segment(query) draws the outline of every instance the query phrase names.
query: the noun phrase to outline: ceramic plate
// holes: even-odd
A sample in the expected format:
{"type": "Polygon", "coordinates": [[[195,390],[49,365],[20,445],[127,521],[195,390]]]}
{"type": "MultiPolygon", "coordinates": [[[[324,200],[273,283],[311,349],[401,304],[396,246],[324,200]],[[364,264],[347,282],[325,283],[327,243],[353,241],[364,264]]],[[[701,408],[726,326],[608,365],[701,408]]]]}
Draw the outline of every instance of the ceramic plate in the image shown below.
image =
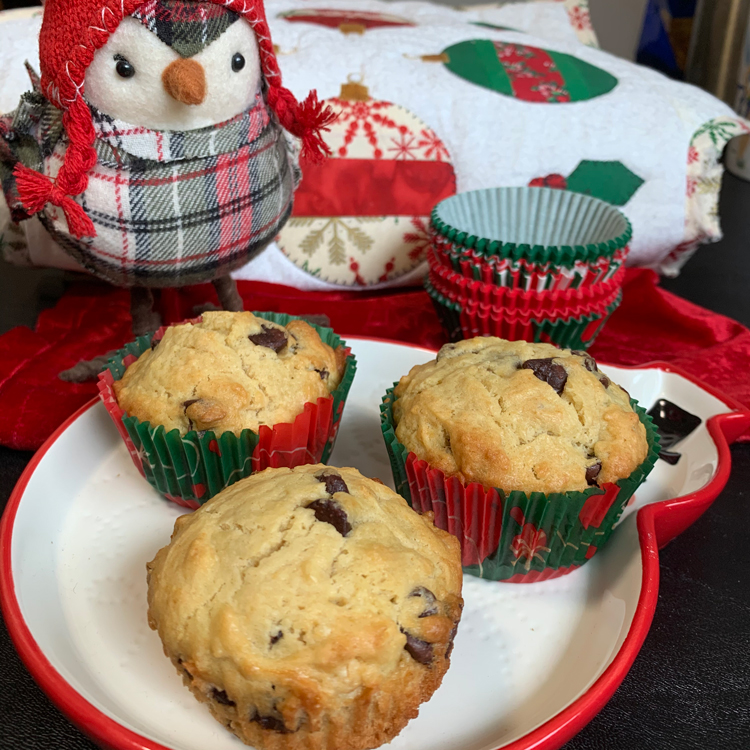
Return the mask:
{"type": "MultiPolygon", "coordinates": [[[[10,498],[0,531],[0,599],[12,638],[35,679],[72,721],[101,744],[117,749],[238,750],[244,745],[224,730],[192,697],[163,653],[157,635],[147,627],[145,565],[169,539],[175,519],[183,510],[159,497],[138,473],[102,405],[93,401],[65,423],[35,456],[10,498]]],[[[465,577],[465,609],[450,669],[436,694],[391,745],[396,750],[478,750],[558,747],[591,719],[619,685],[644,640],[657,601],[658,547],[690,524],[719,493],[729,474],[728,443],[750,424],[750,416],[685,377],[657,365],[641,369],[603,368],[647,408],[663,396],[701,418],[701,426],[675,448],[683,455],[674,467],[661,460],[626,512],[609,545],[582,568],[563,578],[535,584],[501,584],[465,577]]],[[[413,366],[434,356],[420,348],[361,339],[349,340],[360,362],[331,464],[358,467],[365,475],[392,480],[379,425],[379,403],[385,389],[413,366]]]]}

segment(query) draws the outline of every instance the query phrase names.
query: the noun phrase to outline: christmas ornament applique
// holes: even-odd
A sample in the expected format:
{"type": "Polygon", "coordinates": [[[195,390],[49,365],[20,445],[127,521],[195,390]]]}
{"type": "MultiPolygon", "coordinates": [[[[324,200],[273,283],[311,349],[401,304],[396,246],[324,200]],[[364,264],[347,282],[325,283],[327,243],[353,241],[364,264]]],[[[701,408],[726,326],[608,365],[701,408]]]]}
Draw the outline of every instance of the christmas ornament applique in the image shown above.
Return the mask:
{"type": "Polygon", "coordinates": [[[339,30],[344,33],[364,34],[368,29],[407,27],[412,27],[417,25],[408,19],[399,16],[377,12],[350,10],[309,8],[305,8],[280,13],[277,17],[293,23],[309,23],[339,30]]]}
{"type": "Polygon", "coordinates": [[[608,93],[616,87],[618,80],[613,75],[578,58],[567,54],[519,44],[487,40],[468,40],[448,47],[442,53],[446,68],[461,78],[495,92],[529,102],[557,104],[590,100],[608,93]]]}
{"type": "Polygon", "coordinates": [[[411,271],[423,262],[429,242],[429,214],[436,203],[456,192],[455,173],[446,147],[437,135],[408,110],[393,103],[370,98],[364,85],[349,83],[343,85],[340,97],[325,101],[339,115],[324,138],[333,156],[321,164],[304,166],[302,181],[296,194],[292,216],[279,235],[277,243],[286,256],[306,272],[331,283],[353,286],[368,286],[389,281],[411,271]]]}
{"type": "Polygon", "coordinates": [[[643,179],[634,173],[619,161],[602,161],[582,160],[568,177],[555,173],[533,179],[529,183],[529,187],[551,187],[589,195],[617,206],[623,206],[627,204],[643,183],[643,179]]]}

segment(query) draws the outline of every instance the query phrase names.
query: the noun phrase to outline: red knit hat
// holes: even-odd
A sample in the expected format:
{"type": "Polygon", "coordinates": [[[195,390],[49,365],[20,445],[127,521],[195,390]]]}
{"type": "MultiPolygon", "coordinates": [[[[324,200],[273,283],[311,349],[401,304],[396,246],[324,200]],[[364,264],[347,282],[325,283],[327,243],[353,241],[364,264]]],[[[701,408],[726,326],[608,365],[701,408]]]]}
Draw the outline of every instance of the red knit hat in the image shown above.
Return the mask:
{"type": "MultiPolygon", "coordinates": [[[[73,197],[83,192],[88,184],[88,173],[98,160],[93,147],[95,133],[90,110],[83,97],[85,75],[97,50],[104,46],[124,18],[134,12],[148,0],[46,0],[40,39],[41,88],[50,101],[63,112],[63,124],[69,139],[65,160],[55,180],[20,164],[14,169],[19,195],[30,215],[41,211],[48,202],[60,207],[65,214],[71,234],[77,237],[94,237],[96,233],[93,223],[73,197]]],[[[283,87],[262,0],[207,0],[241,15],[253,28],[259,46],[261,69],[268,86],[267,103],[285,130],[302,140],[302,158],[317,161],[331,153],[319,134],[334,118],[333,112],[319,101],[314,90],[301,105],[289,90],[283,87]]]]}

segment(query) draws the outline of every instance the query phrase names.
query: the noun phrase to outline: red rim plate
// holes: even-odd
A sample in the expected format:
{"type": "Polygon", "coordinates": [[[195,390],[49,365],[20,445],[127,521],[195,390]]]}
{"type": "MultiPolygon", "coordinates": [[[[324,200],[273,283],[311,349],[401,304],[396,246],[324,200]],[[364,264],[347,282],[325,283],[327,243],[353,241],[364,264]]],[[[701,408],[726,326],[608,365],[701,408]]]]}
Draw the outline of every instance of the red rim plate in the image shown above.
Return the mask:
{"type": "MultiPolygon", "coordinates": [[[[708,485],[694,493],[647,506],[638,511],[637,524],[643,567],[641,593],[629,632],[613,661],[586,692],[557,715],[523,737],[504,746],[502,750],[556,750],[586,726],[609,700],[628,672],[644,641],[652,621],[658,597],[659,571],[659,549],[687,528],[707,510],[726,484],[731,470],[730,444],[750,427],[750,412],[737,402],[682,370],[667,363],[655,362],[621,369],[657,369],[683,377],[727,405],[731,412],[707,419],[707,429],[717,448],[718,460],[716,473],[708,485]]],[[[34,639],[23,617],[15,592],[11,561],[11,546],[15,517],[28,483],[45,454],[73,422],[100,401],[95,397],[61,424],[36,453],[22,474],[9,499],[0,526],[0,606],[12,640],[23,662],[37,683],[59,709],[83,732],[101,746],[115,750],[171,750],[124,727],[88,702],[55,670],[34,639]]],[[[358,340],[406,344],[385,339],[348,336],[358,340]]],[[[423,347],[405,344],[413,348],[431,352],[423,347]]]]}

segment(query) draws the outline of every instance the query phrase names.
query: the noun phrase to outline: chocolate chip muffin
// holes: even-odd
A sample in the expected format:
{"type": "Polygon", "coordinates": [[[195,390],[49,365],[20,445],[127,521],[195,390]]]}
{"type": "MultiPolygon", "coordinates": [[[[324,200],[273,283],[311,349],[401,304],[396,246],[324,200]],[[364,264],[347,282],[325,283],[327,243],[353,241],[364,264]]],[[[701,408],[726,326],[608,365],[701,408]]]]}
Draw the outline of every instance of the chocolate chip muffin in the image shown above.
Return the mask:
{"type": "Polygon", "coordinates": [[[352,750],[377,747],[396,736],[440,684],[447,667],[462,607],[459,542],[433,525],[431,514],[418,515],[392,490],[351,468],[335,469],[316,465],[287,469],[268,469],[232,485],[194,513],[178,518],[170,545],[160,550],[148,568],[149,624],[159,632],[165,651],[197,699],[207,704],[214,717],[242,740],[261,749],[352,750]]]}
{"type": "Polygon", "coordinates": [[[241,433],[245,428],[257,433],[260,426],[292,422],[303,410],[305,404],[330,395],[341,381],[346,356],[342,349],[335,350],[323,342],[315,328],[300,320],[293,320],[284,326],[259,318],[248,312],[206,312],[199,323],[173,326],[167,329],[162,339],[141,355],[113,385],[118,404],[128,414],[153,425],[163,425],[167,431],[177,429],[183,435],[192,430],[241,433]]]}
{"type": "Polygon", "coordinates": [[[481,337],[443,346],[435,361],[414,368],[396,386],[393,413],[398,440],[419,458],[465,483],[475,482],[509,491],[553,493],[576,491],[626,478],[645,460],[648,450],[645,428],[631,406],[628,393],[599,371],[595,360],[585,352],[561,350],[552,345],[481,337]]]}

